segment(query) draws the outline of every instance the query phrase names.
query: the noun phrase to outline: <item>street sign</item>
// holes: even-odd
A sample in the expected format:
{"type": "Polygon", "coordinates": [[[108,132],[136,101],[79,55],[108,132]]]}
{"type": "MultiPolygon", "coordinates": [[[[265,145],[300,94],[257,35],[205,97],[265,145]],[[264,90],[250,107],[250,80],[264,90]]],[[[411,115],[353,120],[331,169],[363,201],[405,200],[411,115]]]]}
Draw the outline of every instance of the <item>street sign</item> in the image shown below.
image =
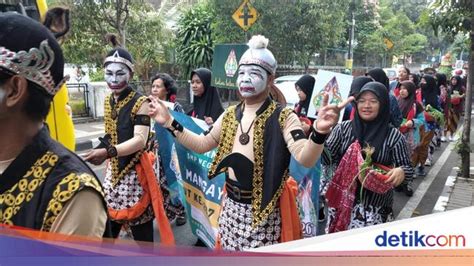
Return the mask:
{"type": "Polygon", "coordinates": [[[238,63],[240,59],[243,54],[248,48],[248,46],[244,44],[219,44],[215,46],[214,50],[212,68],[212,76],[211,85],[220,88],[233,89],[237,89],[236,82],[237,77],[238,63]]]}
{"type": "Polygon", "coordinates": [[[237,24],[245,31],[247,31],[256,21],[259,15],[256,9],[250,4],[249,0],[244,0],[242,3],[233,14],[232,17],[237,24]]]}
{"type": "Polygon", "coordinates": [[[390,39],[386,38],[384,38],[384,42],[386,46],[389,50],[393,48],[394,44],[393,43],[390,39]]]}

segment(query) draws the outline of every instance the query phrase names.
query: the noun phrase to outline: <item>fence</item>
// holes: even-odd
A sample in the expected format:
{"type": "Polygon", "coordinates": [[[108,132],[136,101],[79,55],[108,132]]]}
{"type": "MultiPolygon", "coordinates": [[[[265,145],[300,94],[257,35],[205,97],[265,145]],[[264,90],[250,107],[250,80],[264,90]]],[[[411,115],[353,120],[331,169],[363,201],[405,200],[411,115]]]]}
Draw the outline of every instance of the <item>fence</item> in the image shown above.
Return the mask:
{"type": "Polygon", "coordinates": [[[88,84],[84,83],[68,83],[67,85],[69,96],[69,103],[68,103],[72,110],[73,118],[82,117],[87,117],[91,115],[90,110],[90,93],[88,84]]]}

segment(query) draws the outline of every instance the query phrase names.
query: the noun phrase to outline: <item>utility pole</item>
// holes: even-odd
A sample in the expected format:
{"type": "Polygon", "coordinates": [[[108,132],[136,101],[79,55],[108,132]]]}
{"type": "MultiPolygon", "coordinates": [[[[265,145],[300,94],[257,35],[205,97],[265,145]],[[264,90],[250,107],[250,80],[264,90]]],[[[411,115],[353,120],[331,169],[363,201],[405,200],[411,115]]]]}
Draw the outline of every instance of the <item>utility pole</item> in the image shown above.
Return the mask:
{"type": "Polygon", "coordinates": [[[470,178],[470,139],[471,123],[472,101],[472,91],[474,83],[474,27],[472,27],[474,24],[474,0],[469,3],[466,0],[466,3],[470,9],[471,18],[471,27],[469,32],[470,40],[470,44],[468,74],[468,80],[466,88],[465,98],[464,125],[459,154],[460,152],[462,165],[461,170],[461,176],[466,178],[470,178]]]}
{"type": "Polygon", "coordinates": [[[352,73],[353,63],[353,49],[352,47],[354,40],[355,20],[355,0],[352,0],[352,1],[349,8],[350,8],[351,24],[351,29],[349,33],[349,42],[348,53],[348,57],[346,61],[346,68],[350,70],[352,73]]]}

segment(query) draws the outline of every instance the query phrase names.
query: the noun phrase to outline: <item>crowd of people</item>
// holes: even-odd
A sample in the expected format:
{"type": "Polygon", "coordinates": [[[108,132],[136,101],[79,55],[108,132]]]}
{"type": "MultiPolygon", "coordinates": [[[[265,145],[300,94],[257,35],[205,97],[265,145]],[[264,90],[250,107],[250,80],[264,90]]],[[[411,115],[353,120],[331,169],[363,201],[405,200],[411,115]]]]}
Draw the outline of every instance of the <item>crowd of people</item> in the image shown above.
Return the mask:
{"type": "Polygon", "coordinates": [[[217,88],[211,86],[211,71],[204,68],[195,69],[190,76],[194,102],[188,115],[205,121],[210,127],[204,134],[198,135],[188,130],[175,119],[170,111],[185,112],[176,99],[177,87],[170,75],[161,72],[153,77],[150,97],[143,95],[130,85],[134,72],[134,58],[126,49],[116,46],[104,58],[104,78],[112,92],[105,102],[105,136],[100,139],[101,143],[81,159],[97,165],[107,162],[106,176],[103,184],[80,158],[51,139],[43,122],[52,98],[63,81],[64,60],[58,42],[43,26],[21,15],[0,15],[0,23],[12,31],[10,35],[0,35],[0,123],[10,130],[0,132],[0,141],[3,148],[0,152],[0,218],[2,223],[61,233],[116,238],[123,227],[129,229],[136,241],[153,241],[154,219],[160,231],[160,242],[172,246],[175,242],[170,222],[184,226],[187,217],[183,202],[169,190],[167,172],[161,158],[171,151],[163,149],[158,137],[160,130],[169,130],[177,142],[198,153],[218,149],[208,173],[210,179],[225,171],[225,194],[218,223],[217,247],[228,250],[240,250],[300,239],[302,234],[296,199],[297,186],[288,171],[291,157],[305,167],[312,168],[319,159],[323,168],[320,195],[323,200],[319,216],[327,215],[326,232],[331,233],[393,221],[394,192],[402,192],[409,196],[413,195],[412,181],[426,175],[425,167],[432,165],[432,155],[442,141],[453,141],[463,109],[465,81],[458,73],[448,79],[446,74],[426,71],[421,75],[412,73],[407,67],[400,67],[397,80],[390,82],[384,71],[378,68],[368,71],[365,76],[354,77],[348,98],[337,104],[331,104],[326,93],[315,119],[307,115],[316,78],[304,74],[294,85],[300,99],[294,110],[287,108],[273,82],[276,74],[277,62],[268,47],[268,39],[262,36],[253,36],[239,62],[237,85],[241,103],[226,109],[222,107],[217,88]],[[23,60],[41,60],[46,62],[24,66],[23,60]],[[32,33],[28,39],[23,36],[24,31],[32,33]],[[172,102],[172,109],[163,102],[172,102]]]}

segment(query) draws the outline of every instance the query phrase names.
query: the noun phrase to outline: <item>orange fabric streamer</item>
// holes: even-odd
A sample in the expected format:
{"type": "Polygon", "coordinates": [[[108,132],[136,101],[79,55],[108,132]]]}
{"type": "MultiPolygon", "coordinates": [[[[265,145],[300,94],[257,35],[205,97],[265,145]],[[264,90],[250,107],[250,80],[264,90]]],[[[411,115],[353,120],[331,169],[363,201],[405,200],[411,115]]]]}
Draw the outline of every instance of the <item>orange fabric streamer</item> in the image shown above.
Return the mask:
{"type": "Polygon", "coordinates": [[[296,203],[296,196],[298,192],[298,186],[296,181],[291,177],[285,183],[282,194],[280,198],[280,207],[282,223],[281,242],[286,242],[301,239],[302,237],[302,232],[300,219],[296,203]]]}
{"type": "Polygon", "coordinates": [[[110,208],[108,210],[110,217],[115,220],[132,220],[139,217],[144,212],[151,202],[161,239],[161,243],[167,246],[174,246],[175,244],[174,236],[163,206],[163,198],[159,184],[156,179],[155,173],[153,171],[152,163],[154,160],[154,156],[152,153],[144,152],[140,158],[140,162],[135,166],[139,181],[144,191],[142,198],[132,207],[127,209],[117,210],[110,208]]]}

